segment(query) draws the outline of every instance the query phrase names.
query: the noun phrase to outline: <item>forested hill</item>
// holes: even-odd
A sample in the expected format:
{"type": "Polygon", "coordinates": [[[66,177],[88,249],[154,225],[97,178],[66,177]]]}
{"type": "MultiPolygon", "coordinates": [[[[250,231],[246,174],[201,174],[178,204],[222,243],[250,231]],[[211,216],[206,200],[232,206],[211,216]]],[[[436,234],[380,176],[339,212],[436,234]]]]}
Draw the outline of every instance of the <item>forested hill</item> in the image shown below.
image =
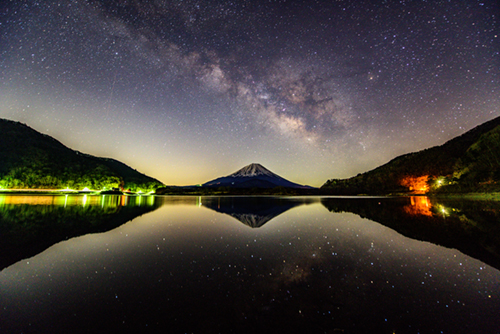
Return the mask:
{"type": "Polygon", "coordinates": [[[71,189],[80,190],[86,187],[95,190],[117,188],[135,191],[141,190],[146,191],[153,190],[163,185],[160,181],[145,175],[114,159],[96,157],[70,149],[55,139],[47,135],[40,133],[21,123],[0,118],[0,189],[71,189]]]}
{"type": "Polygon", "coordinates": [[[330,179],[320,188],[334,194],[385,194],[407,192],[415,193],[444,192],[499,191],[500,171],[500,116],[438,146],[400,156],[377,168],[348,179],[330,179]]]}

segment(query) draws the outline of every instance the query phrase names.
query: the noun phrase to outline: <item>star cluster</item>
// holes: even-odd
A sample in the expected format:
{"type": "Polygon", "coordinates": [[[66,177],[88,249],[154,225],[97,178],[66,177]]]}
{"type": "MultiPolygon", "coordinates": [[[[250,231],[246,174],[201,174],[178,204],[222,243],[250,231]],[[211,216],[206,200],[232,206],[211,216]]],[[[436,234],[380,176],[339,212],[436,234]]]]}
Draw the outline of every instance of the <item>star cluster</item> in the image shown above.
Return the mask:
{"type": "Polygon", "coordinates": [[[498,15],[500,8],[496,1],[304,1],[75,1],[8,2],[0,7],[1,54],[0,117],[21,121],[40,131],[53,136],[72,148],[91,154],[116,158],[168,184],[196,184],[227,174],[251,162],[259,162],[279,174],[296,182],[320,186],[327,178],[348,177],[383,164],[397,155],[437,145],[499,115],[499,60],[498,15]]]}

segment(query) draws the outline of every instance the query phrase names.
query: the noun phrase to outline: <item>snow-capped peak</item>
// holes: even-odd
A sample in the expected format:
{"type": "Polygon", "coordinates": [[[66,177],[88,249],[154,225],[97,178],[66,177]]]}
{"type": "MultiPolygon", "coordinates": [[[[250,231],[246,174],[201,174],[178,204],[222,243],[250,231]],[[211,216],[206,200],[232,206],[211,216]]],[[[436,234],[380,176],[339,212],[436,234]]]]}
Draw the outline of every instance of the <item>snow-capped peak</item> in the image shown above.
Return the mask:
{"type": "Polygon", "coordinates": [[[252,177],[260,175],[265,175],[269,176],[276,177],[276,175],[261,165],[257,163],[253,163],[246,166],[234,173],[228,176],[233,177],[252,177]]]}

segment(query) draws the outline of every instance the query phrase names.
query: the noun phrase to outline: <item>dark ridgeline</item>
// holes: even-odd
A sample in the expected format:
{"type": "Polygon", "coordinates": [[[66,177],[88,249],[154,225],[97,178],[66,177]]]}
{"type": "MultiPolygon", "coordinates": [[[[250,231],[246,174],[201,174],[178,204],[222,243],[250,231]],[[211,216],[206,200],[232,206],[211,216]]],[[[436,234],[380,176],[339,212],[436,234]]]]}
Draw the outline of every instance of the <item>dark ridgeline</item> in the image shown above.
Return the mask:
{"type": "Polygon", "coordinates": [[[321,188],[324,193],[350,195],[363,194],[383,194],[413,192],[475,192],[480,191],[487,192],[500,191],[498,183],[500,179],[500,116],[440,145],[414,153],[402,155],[375,169],[348,179],[330,179],[321,188]]]}
{"type": "Polygon", "coordinates": [[[145,175],[114,159],[96,157],[70,149],[55,139],[47,135],[40,133],[21,123],[0,118],[0,132],[2,139],[0,143],[0,187],[4,188],[27,189],[64,189],[68,187],[72,189],[81,189],[85,187],[98,190],[112,187],[135,190],[155,189],[163,185],[160,181],[145,175]]]}

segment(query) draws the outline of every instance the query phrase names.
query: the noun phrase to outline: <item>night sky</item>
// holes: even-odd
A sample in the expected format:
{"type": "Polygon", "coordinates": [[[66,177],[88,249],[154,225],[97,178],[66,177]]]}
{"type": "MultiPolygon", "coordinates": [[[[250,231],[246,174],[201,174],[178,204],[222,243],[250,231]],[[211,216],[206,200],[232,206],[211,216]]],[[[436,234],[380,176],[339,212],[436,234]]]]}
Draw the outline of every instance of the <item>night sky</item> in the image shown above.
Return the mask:
{"type": "Polygon", "coordinates": [[[69,147],[89,154],[117,159],[169,185],[199,184],[230,173],[252,162],[260,163],[272,171],[294,182],[320,187],[327,179],[349,177],[374,168],[399,155],[438,145],[482,123],[500,115],[500,52],[499,23],[500,7],[497,1],[363,1],[161,1],[1,1],[0,10],[0,117],[20,121],[59,140],[69,147]]]}

